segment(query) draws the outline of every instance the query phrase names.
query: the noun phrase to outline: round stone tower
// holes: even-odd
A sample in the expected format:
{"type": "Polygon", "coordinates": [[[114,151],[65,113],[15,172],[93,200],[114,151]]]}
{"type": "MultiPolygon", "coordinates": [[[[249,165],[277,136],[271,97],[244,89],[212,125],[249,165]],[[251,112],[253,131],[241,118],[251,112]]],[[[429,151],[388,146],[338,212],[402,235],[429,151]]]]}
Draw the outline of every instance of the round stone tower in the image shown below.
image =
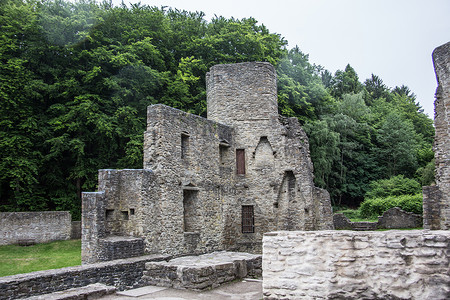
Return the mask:
{"type": "Polygon", "coordinates": [[[276,71],[274,67],[269,63],[265,62],[248,62],[244,63],[215,65],[211,67],[210,71],[206,76],[207,98],[207,115],[208,119],[227,125],[234,126],[243,121],[258,121],[269,120],[274,117],[278,116],[276,71]]]}

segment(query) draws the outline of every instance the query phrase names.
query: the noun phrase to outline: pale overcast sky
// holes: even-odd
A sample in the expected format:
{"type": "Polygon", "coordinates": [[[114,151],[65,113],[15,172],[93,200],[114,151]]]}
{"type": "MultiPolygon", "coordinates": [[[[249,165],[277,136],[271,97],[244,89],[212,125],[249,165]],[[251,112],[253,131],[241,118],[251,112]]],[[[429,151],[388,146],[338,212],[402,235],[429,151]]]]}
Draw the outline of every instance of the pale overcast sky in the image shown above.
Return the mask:
{"type": "MultiPolygon", "coordinates": [[[[378,75],[388,87],[406,85],[416,94],[419,102],[429,116],[434,118],[434,95],[437,85],[431,55],[434,49],[450,40],[450,0],[277,0],[225,0],[221,1],[205,0],[141,0],[140,3],[155,6],[166,6],[191,11],[203,11],[209,21],[214,15],[227,17],[244,18],[253,17],[268,28],[273,33],[281,34],[289,43],[289,48],[298,45],[303,52],[308,54],[312,63],[321,65],[333,73],[339,69],[343,70],[348,63],[356,70],[362,82],[373,74],[378,75]]],[[[124,1],[125,4],[140,2],[134,0],[124,1]]],[[[122,0],[112,0],[116,4],[120,4],[122,0]]]]}

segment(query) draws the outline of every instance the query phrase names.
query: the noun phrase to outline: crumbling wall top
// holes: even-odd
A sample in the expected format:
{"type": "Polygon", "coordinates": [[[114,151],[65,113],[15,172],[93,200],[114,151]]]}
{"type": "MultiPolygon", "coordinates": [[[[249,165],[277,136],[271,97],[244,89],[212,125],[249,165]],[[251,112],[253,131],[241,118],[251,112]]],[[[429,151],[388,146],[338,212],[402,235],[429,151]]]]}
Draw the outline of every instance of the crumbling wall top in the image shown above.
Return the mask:
{"type": "Polygon", "coordinates": [[[246,63],[228,64],[216,65],[210,68],[210,72],[206,74],[207,97],[207,111],[208,119],[216,121],[231,126],[235,126],[237,122],[252,120],[267,120],[278,116],[277,91],[276,69],[269,63],[265,62],[248,62],[246,63]]]}

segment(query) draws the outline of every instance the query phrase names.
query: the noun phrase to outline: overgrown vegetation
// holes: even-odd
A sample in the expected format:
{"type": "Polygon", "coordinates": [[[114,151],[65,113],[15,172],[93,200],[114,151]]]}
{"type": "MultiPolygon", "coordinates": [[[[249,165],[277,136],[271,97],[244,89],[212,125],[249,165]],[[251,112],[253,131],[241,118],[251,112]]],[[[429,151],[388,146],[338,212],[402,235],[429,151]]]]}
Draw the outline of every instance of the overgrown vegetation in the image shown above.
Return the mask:
{"type": "Polygon", "coordinates": [[[81,263],[81,240],[70,240],[66,241],[59,241],[50,243],[40,244],[29,246],[8,245],[4,246],[0,246],[0,277],[5,276],[43,270],[60,268],[64,267],[80,265],[81,263]]]}
{"type": "Polygon", "coordinates": [[[361,203],[360,212],[361,217],[366,218],[371,218],[375,217],[380,216],[387,210],[394,207],[398,207],[405,211],[414,213],[418,214],[422,214],[422,194],[418,194],[414,195],[391,196],[384,198],[375,198],[367,199],[361,203]]]}
{"type": "Polygon", "coordinates": [[[287,41],[252,18],[238,20],[215,17],[208,23],[201,12],[189,12],[137,4],[115,7],[108,1],[97,3],[92,0],[83,0],[74,3],[62,0],[5,0],[0,3],[0,99],[0,211],[50,210],[71,210],[75,220],[80,217],[81,191],[96,190],[97,170],[103,168],[142,168],[143,135],[146,119],[146,107],[151,104],[160,103],[204,116],[206,111],[205,73],[213,64],[249,61],[266,61],[276,65],[278,74],[278,99],[280,114],[298,118],[309,135],[311,155],[314,164],[316,185],[328,189],[334,204],[345,204],[356,207],[362,202],[373,181],[401,175],[426,185],[433,181],[432,142],[434,131],[431,119],[424,114],[414,94],[405,86],[390,88],[376,74],[362,83],[350,65],[332,74],[320,66],[311,64],[300,48],[286,49],[287,41]]]}

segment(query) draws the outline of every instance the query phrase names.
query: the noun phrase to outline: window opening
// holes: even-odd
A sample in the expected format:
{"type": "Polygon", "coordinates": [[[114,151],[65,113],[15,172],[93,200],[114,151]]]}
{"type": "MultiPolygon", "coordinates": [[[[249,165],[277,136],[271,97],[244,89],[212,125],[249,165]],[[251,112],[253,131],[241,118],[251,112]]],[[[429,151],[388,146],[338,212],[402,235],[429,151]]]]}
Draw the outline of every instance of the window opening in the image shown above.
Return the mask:
{"type": "Polygon", "coordinates": [[[135,213],[135,209],[134,208],[130,208],[130,215],[134,215],[135,213]]]}
{"type": "Polygon", "coordinates": [[[106,212],[106,217],[105,215],[106,221],[111,221],[113,220],[114,210],[112,209],[107,209],[106,212]]]}
{"type": "Polygon", "coordinates": [[[240,175],[244,175],[245,173],[245,150],[243,149],[236,149],[236,174],[240,175]]]}
{"type": "Polygon", "coordinates": [[[255,228],[254,225],[254,206],[252,205],[246,205],[242,206],[242,233],[254,233],[255,228]]]}
{"type": "Polygon", "coordinates": [[[121,211],[123,220],[129,220],[129,216],[128,211],[121,211]]]}
{"type": "Polygon", "coordinates": [[[197,199],[198,199],[197,195],[198,191],[194,190],[188,190],[184,189],[183,192],[183,203],[184,225],[184,232],[195,232],[199,230],[199,218],[197,206],[198,206],[197,199]]]}
{"type": "Polygon", "coordinates": [[[189,135],[185,133],[182,133],[181,136],[181,158],[183,159],[187,159],[188,155],[189,145],[189,135]]]}
{"type": "Polygon", "coordinates": [[[227,163],[228,159],[229,146],[227,145],[220,144],[219,147],[219,153],[220,157],[219,161],[221,166],[223,166],[227,163]]]}

